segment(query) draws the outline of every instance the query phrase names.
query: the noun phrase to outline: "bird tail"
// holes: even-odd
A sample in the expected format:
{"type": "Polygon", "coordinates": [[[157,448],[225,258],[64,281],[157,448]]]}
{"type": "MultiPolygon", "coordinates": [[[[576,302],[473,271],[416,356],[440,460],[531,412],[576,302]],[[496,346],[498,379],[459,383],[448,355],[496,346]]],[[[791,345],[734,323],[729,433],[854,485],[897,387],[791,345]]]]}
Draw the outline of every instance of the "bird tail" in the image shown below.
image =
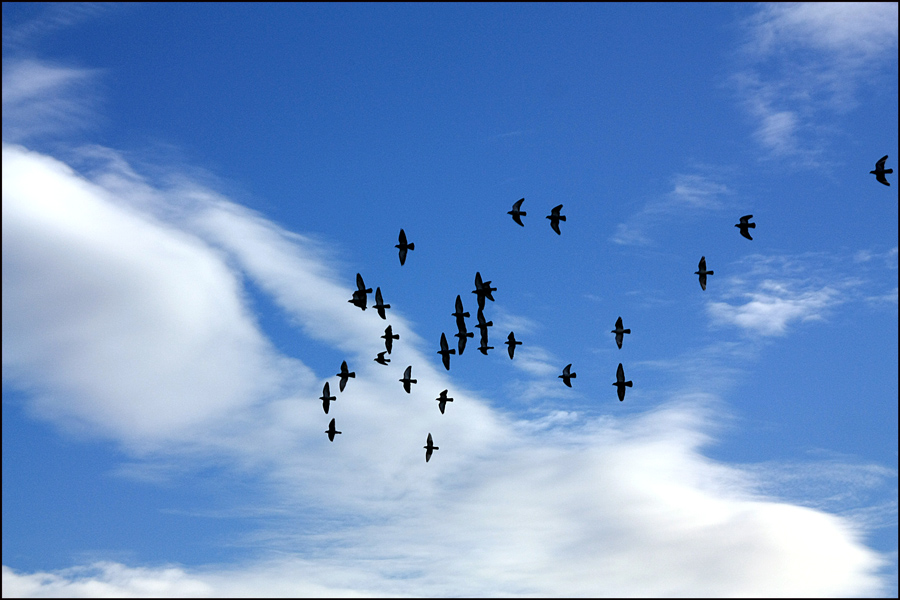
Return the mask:
{"type": "Polygon", "coordinates": [[[562,215],[559,218],[560,221],[566,221],[566,216],[562,215]]]}
{"type": "Polygon", "coordinates": [[[415,248],[415,244],[413,243],[408,244],[408,250],[414,250],[415,248]]]}
{"type": "Polygon", "coordinates": [[[756,224],[754,223],[749,223],[747,226],[750,228],[756,228],[756,224]]]}
{"type": "Polygon", "coordinates": [[[627,381],[623,384],[627,387],[633,387],[633,382],[631,381],[627,381]]]}
{"type": "Polygon", "coordinates": [[[631,332],[630,328],[628,329],[623,329],[623,333],[625,333],[630,334],[631,332]]]}
{"type": "Polygon", "coordinates": [[[886,169],[885,168],[884,173],[888,174],[892,174],[893,172],[893,170],[891,169],[886,169]]]}
{"type": "Polygon", "coordinates": [[[707,271],[706,275],[714,275],[714,271],[707,271]]]}
{"type": "Polygon", "coordinates": [[[571,373],[570,376],[570,378],[576,378],[577,376],[577,374],[575,373],[571,373]]]}

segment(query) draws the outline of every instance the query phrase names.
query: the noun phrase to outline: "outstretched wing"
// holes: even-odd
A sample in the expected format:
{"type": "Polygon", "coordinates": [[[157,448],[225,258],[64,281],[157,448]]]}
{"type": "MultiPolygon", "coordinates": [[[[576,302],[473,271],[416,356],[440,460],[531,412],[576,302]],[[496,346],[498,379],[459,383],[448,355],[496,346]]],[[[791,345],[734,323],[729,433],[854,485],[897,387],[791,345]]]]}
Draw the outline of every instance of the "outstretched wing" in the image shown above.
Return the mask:
{"type": "Polygon", "coordinates": [[[885,156],[878,160],[876,164],[876,169],[881,170],[883,170],[884,166],[885,163],[889,155],[885,155],[885,156]]]}
{"type": "Polygon", "coordinates": [[[521,212],[521,206],[524,200],[524,198],[522,198],[515,202],[512,207],[514,212],[521,212]]]}
{"type": "Polygon", "coordinates": [[[401,228],[399,235],[399,244],[402,248],[403,247],[407,246],[407,238],[404,229],[401,228]]]}
{"type": "Polygon", "coordinates": [[[624,382],[625,378],[624,375],[624,371],[623,364],[619,363],[617,370],[616,377],[618,383],[624,382]]]}
{"type": "MultiPolygon", "coordinates": [[[[621,349],[622,347],[623,337],[623,333],[618,331],[615,335],[615,340],[618,348],[621,349]]],[[[621,328],[621,324],[619,324],[618,327],[621,328]]]]}

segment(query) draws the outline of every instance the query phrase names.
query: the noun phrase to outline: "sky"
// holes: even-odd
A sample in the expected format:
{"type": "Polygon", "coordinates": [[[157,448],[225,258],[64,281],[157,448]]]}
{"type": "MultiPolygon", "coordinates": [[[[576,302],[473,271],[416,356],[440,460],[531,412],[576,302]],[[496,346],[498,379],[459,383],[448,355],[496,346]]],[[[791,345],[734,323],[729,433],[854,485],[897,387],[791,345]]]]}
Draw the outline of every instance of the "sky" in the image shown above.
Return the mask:
{"type": "Polygon", "coordinates": [[[2,584],[4,596],[897,596],[898,426],[898,4],[111,4],[3,3],[2,327],[2,584]],[[497,288],[484,308],[492,350],[482,356],[476,338],[444,370],[438,350],[442,332],[455,345],[454,301],[460,294],[475,336],[475,273],[497,288]],[[385,319],[349,304],[358,272],[391,305],[385,319]],[[388,323],[398,335],[387,366],[374,362],[388,323]],[[619,362],[633,384],[621,403],[612,385],[619,362]],[[395,246],[402,227],[415,247],[401,267],[395,246]],[[868,174],[886,153],[890,188],[868,174]],[[556,235],[545,217],[559,203],[566,218],[556,235]],[[694,274],[703,255],[712,274],[704,292],[694,274]],[[630,331],[619,350],[611,332],[619,316],[630,331]],[[756,226],[749,241],[733,225],[750,213],[756,226]],[[327,381],[336,399],[326,415],[319,398],[327,381]],[[407,395],[398,380],[409,365],[417,382],[407,395]],[[506,214],[523,197],[523,228],[506,214]],[[434,399],[445,389],[454,400],[442,415],[434,399]],[[504,342],[511,331],[521,343],[510,361],[504,342]],[[356,374],[339,393],[340,362],[356,374]],[[430,432],[438,449],[426,464],[423,447],[430,432]],[[568,363],[576,376],[569,389],[559,377],[568,363]],[[332,417],[341,433],[332,443],[324,433],[332,417]]]}

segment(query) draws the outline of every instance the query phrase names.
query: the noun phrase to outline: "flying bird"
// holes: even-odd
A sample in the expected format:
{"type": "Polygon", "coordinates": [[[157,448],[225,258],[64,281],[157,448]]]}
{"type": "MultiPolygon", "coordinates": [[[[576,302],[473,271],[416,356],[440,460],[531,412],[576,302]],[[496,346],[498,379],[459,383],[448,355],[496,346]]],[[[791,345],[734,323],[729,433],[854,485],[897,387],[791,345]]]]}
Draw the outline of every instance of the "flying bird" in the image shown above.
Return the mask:
{"type": "Polygon", "coordinates": [[[563,205],[561,204],[552,209],[551,214],[545,218],[550,219],[551,223],[551,227],[559,236],[561,233],[559,227],[559,221],[566,221],[566,217],[560,214],[561,209],[563,205]]]}
{"type": "Polygon", "coordinates": [[[508,336],[508,341],[504,343],[508,345],[508,352],[510,359],[513,359],[516,344],[521,346],[522,342],[515,339],[514,332],[510,332],[508,336]]]}
{"type": "Polygon", "coordinates": [[[454,336],[459,338],[458,345],[458,355],[462,355],[466,346],[467,338],[473,338],[475,333],[466,331],[465,323],[461,323],[461,326],[458,332],[454,336]]]}
{"type": "Polygon", "coordinates": [[[885,169],[884,166],[885,162],[889,155],[886,155],[877,161],[875,170],[869,172],[876,176],[876,180],[885,185],[888,186],[891,184],[885,179],[885,174],[889,174],[893,173],[893,169],[885,169]]]}
{"type": "Polygon", "coordinates": [[[471,292],[477,294],[477,298],[479,309],[483,309],[485,304],[485,298],[495,301],[492,295],[492,292],[498,289],[490,286],[491,281],[483,282],[480,272],[476,272],[475,283],[476,289],[471,292]]]}
{"type": "Polygon", "coordinates": [[[407,238],[405,233],[402,227],[399,234],[399,244],[394,246],[399,249],[399,259],[402,267],[405,263],[406,258],[408,250],[414,250],[414,243],[407,243],[407,238]]]}
{"type": "Polygon", "coordinates": [[[463,329],[465,328],[465,324],[463,320],[464,317],[470,317],[470,312],[463,312],[463,306],[460,295],[457,295],[455,306],[455,310],[452,314],[456,319],[458,328],[463,329]]]}
{"type": "Polygon", "coordinates": [[[329,425],[329,429],[325,431],[328,435],[330,441],[333,442],[335,434],[341,434],[342,432],[336,430],[335,422],[335,418],[332,418],[329,425]]]}
{"type": "Polygon", "coordinates": [[[706,261],[705,256],[702,256],[699,262],[699,270],[694,273],[699,275],[699,282],[702,290],[706,291],[707,279],[707,275],[713,275],[715,271],[706,271],[706,261]]]}
{"type": "Polygon", "coordinates": [[[571,373],[570,370],[572,365],[570,363],[564,367],[562,375],[557,377],[563,379],[564,384],[569,387],[572,387],[570,381],[572,378],[576,378],[577,374],[575,373],[571,373]]]}
{"type": "Polygon", "coordinates": [[[340,378],[339,387],[339,391],[343,391],[348,380],[348,378],[355,378],[355,372],[349,372],[348,369],[347,362],[343,360],[341,367],[341,371],[336,375],[340,378]]]}
{"type": "Polygon", "coordinates": [[[377,356],[374,360],[375,361],[383,365],[388,365],[386,364],[390,363],[390,359],[385,357],[386,351],[381,351],[383,352],[379,352],[377,356]]]}
{"type": "Polygon", "coordinates": [[[623,329],[623,322],[621,317],[618,317],[615,325],[615,329],[610,331],[615,334],[615,340],[618,347],[620,349],[622,348],[623,334],[628,334],[632,333],[630,329],[623,329]]]}
{"type": "Polygon", "coordinates": [[[393,334],[391,325],[388,325],[383,336],[381,336],[385,341],[386,353],[390,354],[392,350],[392,344],[394,339],[399,339],[399,334],[393,334]]]}
{"type": "Polygon", "coordinates": [[[756,228],[756,224],[748,222],[754,215],[746,215],[741,217],[740,218],[740,223],[733,225],[739,228],[741,235],[749,240],[753,239],[750,234],[749,231],[750,228],[756,228]]]}
{"type": "Polygon", "coordinates": [[[625,381],[624,370],[622,363],[619,363],[616,375],[616,381],[612,385],[616,386],[619,400],[623,402],[625,395],[625,387],[633,387],[633,381],[625,381]]]}
{"type": "Polygon", "coordinates": [[[440,448],[433,445],[433,441],[432,434],[428,433],[426,446],[422,447],[426,449],[425,458],[427,464],[431,457],[434,450],[438,450],[440,448]]]}
{"type": "Polygon", "coordinates": [[[478,324],[475,326],[481,330],[481,337],[483,340],[487,340],[488,334],[487,328],[493,325],[492,321],[486,321],[481,309],[479,309],[477,313],[478,324]]]}
{"type": "Polygon", "coordinates": [[[330,389],[329,384],[330,383],[326,382],[323,389],[323,394],[320,398],[323,402],[323,407],[325,414],[328,414],[331,401],[336,401],[336,397],[330,395],[330,389]]]}
{"type": "Polygon", "coordinates": [[[399,380],[403,383],[404,390],[409,394],[411,390],[411,384],[417,383],[417,379],[411,379],[411,369],[412,369],[411,365],[406,368],[404,373],[404,377],[399,380]]]}
{"type": "Polygon", "coordinates": [[[445,408],[447,402],[453,402],[453,398],[447,397],[448,390],[446,389],[441,392],[439,397],[435,399],[439,402],[439,407],[441,414],[444,414],[445,408]]]}
{"type": "Polygon", "coordinates": [[[521,206],[525,198],[523,198],[513,203],[512,210],[506,213],[512,215],[513,220],[519,225],[525,227],[521,220],[521,216],[526,216],[526,212],[521,210],[521,206]]]}
{"type": "Polygon", "coordinates": [[[442,362],[446,370],[449,370],[449,356],[452,354],[456,354],[456,350],[452,349],[449,349],[445,334],[442,332],[440,344],[440,350],[436,353],[441,354],[442,358],[442,362]]]}
{"type": "Polygon", "coordinates": [[[481,343],[478,349],[482,354],[487,355],[488,353],[487,351],[495,347],[488,346],[488,339],[486,334],[481,336],[481,343]]]}
{"type": "Polygon", "coordinates": [[[386,320],[385,309],[389,309],[392,305],[383,303],[382,295],[379,287],[377,286],[375,296],[376,302],[373,306],[377,311],[380,317],[384,320],[386,320]]]}
{"type": "Polygon", "coordinates": [[[372,292],[372,288],[366,288],[361,274],[357,273],[356,280],[358,289],[353,292],[352,299],[347,301],[364,310],[366,310],[367,298],[367,294],[372,292]]]}

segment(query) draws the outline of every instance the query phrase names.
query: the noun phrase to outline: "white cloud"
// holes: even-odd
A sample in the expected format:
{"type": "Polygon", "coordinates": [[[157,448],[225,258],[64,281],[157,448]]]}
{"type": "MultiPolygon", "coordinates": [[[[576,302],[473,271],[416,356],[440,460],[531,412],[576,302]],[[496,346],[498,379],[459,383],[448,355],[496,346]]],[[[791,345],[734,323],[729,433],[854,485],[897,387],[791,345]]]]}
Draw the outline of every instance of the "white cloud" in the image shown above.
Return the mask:
{"type": "Polygon", "coordinates": [[[781,335],[785,332],[789,323],[796,320],[804,321],[821,319],[824,309],[837,302],[838,292],[828,287],[809,291],[791,291],[784,283],[769,280],[760,283],[757,291],[743,294],[747,300],[744,304],[734,305],[723,302],[709,302],[708,312],[715,322],[736,325],[764,336],[781,335]]]}

